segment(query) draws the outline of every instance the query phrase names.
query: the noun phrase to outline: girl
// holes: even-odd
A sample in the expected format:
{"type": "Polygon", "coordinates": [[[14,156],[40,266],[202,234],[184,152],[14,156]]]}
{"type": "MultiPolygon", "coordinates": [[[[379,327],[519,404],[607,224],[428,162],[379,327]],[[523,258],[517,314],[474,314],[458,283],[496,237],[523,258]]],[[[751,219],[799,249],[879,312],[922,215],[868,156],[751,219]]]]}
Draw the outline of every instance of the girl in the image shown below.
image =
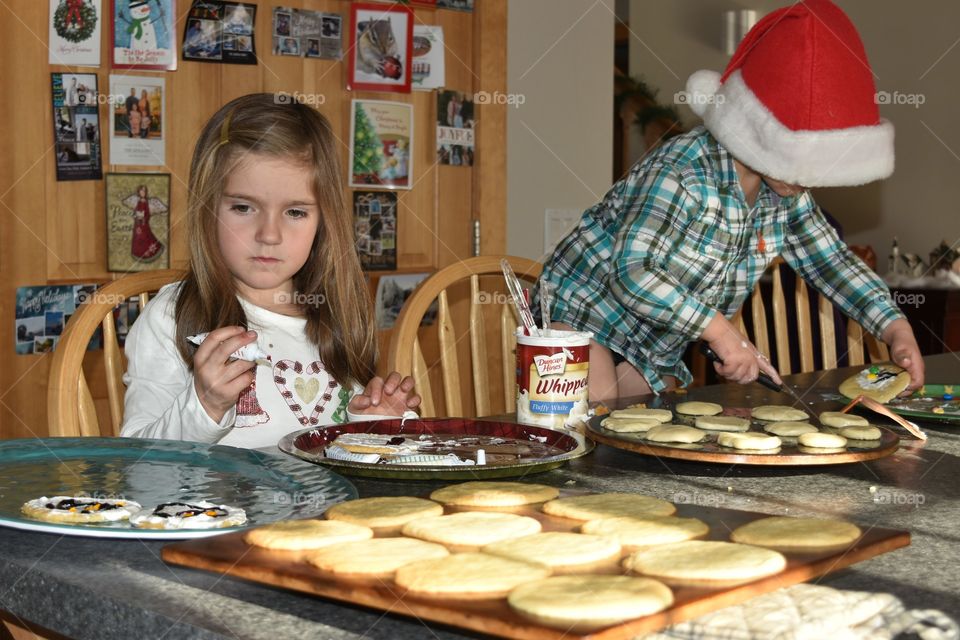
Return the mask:
{"type": "Polygon", "coordinates": [[[248,447],[272,446],[287,432],[323,423],[339,423],[363,414],[399,415],[420,404],[411,379],[392,372],[386,381],[374,376],[376,342],[366,287],[354,246],[352,227],[343,199],[336,137],[325,117],[303,104],[276,104],[271,93],[240,97],[221,108],[202,130],[192,159],[187,212],[187,231],[191,262],[184,281],[164,287],[144,310],[128,335],[124,436],[181,439],[248,447]],[[230,358],[237,349],[255,343],[267,354],[256,363],[230,358]],[[198,348],[188,342],[188,337],[210,331],[198,348]]]}

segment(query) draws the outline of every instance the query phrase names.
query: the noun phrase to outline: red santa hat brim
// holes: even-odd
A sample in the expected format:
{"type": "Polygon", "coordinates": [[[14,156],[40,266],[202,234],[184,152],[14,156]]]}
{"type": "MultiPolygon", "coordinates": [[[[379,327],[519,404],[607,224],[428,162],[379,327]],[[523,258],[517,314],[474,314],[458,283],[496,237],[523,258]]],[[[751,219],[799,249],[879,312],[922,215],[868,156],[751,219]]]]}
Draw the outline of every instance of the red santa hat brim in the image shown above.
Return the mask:
{"type": "Polygon", "coordinates": [[[756,96],[745,83],[739,70],[732,72],[721,85],[719,72],[703,70],[693,74],[687,82],[687,95],[689,104],[715,138],[741,162],[756,172],[788,183],[809,187],[854,186],[889,177],[894,171],[894,126],[883,118],[875,125],[819,130],[792,130],[785,126],[756,96]]]}

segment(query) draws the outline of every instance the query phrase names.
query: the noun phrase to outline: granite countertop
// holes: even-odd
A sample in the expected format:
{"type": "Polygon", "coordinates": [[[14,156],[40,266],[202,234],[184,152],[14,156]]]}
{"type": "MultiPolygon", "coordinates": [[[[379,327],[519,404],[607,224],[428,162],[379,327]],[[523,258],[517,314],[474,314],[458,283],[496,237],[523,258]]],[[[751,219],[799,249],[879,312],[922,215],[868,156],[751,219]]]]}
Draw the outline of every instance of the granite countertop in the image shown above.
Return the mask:
{"type": "MultiPolygon", "coordinates": [[[[872,462],[809,468],[777,468],[683,462],[642,456],[601,445],[592,453],[555,470],[529,477],[531,481],[579,490],[640,492],[672,501],[787,515],[848,518],[864,527],[877,526],[910,530],[913,543],[822,579],[820,583],[839,588],[891,592],[912,608],[937,608],[960,618],[960,500],[957,489],[960,470],[960,426],[923,424],[931,439],[922,444],[900,431],[904,441],[895,455],[872,462]]],[[[0,610],[69,637],[102,639],[144,636],[155,638],[372,638],[465,638],[478,636],[409,618],[372,611],[199,571],[167,565],[159,559],[162,542],[67,537],[0,528],[0,610]]],[[[720,385],[691,390],[685,399],[712,400],[734,406],[789,402],[784,397],[757,386],[720,385]]],[[[852,369],[788,377],[814,412],[838,407],[836,400],[827,400],[852,369]]],[[[442,483],[426,481],[404,482],[351,478],[362,496],[425,494],[442,483]]],[[[928,382],[960,382],[960,354],[947,354],[927,358],[928,382]]]]}

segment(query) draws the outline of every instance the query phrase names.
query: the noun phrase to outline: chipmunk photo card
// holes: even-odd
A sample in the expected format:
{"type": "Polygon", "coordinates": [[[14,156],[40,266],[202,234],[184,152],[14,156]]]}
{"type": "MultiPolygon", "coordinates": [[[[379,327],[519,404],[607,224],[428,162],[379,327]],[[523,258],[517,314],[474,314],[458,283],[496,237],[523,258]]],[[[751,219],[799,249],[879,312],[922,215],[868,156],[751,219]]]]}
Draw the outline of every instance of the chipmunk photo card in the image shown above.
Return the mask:
{"type": "Polygon", "coordinates": [[[412,80],[411,68],[413,36],[413,12],[408,6],[356,3],[351,5],[348,90],[410,92],[412,80]]]}

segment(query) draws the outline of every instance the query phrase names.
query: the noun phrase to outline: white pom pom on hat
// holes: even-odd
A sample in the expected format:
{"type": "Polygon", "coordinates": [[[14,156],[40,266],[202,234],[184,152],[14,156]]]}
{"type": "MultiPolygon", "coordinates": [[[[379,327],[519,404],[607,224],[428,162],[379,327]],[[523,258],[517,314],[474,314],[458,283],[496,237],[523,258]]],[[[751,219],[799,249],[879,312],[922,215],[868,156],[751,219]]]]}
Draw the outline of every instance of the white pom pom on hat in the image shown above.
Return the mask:
{"type": "Polygon", "coordinates": [[[763,175],[805,187],[857,185],[888,177],[894,170],[893,124],[879,117],[874,78],[859,34],[845,13],[829,0],[805,0],[772,12],[757,23],[741,43],[722,76],[714,71],[700,70],[689,76],[686,99],[695,113],[702,118],[707,129],[740,161],[763,175]]]}

